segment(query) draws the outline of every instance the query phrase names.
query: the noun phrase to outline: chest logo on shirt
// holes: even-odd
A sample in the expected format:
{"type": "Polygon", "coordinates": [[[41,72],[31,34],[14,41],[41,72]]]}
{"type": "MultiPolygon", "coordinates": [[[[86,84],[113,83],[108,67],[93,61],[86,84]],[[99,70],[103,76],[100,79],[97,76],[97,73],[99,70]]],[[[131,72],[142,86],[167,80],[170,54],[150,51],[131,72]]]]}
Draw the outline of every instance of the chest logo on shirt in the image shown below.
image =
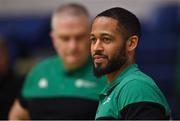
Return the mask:
{"type": "Polygon", "coordinates": [[[42,78],[40,79],[38,84],[39,88],[47,88],[48,86],[48,80],[46,78],[42,78]]]}
{"type": "Polygon", "coordinates": [[[86,80],[81,79],[77,79],[75,82],[75,86],[78,88],[83,88],[81,87],[88,88],[92,88],[96,87],[96,83],[94,82],[93,82],[86,80]]]}

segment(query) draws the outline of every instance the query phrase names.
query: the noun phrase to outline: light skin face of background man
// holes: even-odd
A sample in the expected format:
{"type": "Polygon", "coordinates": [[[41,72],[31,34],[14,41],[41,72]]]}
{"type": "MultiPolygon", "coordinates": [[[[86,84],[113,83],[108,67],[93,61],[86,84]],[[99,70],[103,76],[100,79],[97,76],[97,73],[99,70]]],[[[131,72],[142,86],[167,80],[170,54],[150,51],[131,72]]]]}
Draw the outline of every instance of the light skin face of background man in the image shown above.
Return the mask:
{"type": "MultiPolygon", "coordinates": [[[[88,16],[84,15],[71,15],[71,11],[66,11],[59,13],[55,13],[52,18],[52,30],[50,34],[55,49],[58,54],[62,60],[64,64],[64,67],[68,70],[74,70],[82,66],[87,62],[89,55],[90,51],[89,32],[89,25],[88,16]]],[[[28,111],[23,108],[20,104],[18,100],[16,100],[10,113],[9,118],[12,119],[27,119],[29,118],[28,113],[28,111]]]]}
{"type": "Polygon", "coordinates": [[[66,68],[69,70],[73,70],[81,66],[86,63],[89,56],[90,47],[89,36],[88,37],[89,31],[89,27],[88,20],[87,16],[83,15],[77,16],[70,15],[63,13],[60,14],[55,16],[54,17],[52,21],[52,30],[51,35],[53,42],[55,48],[57,52],[62,59],[64,63],[65,68],[66,68]]]}

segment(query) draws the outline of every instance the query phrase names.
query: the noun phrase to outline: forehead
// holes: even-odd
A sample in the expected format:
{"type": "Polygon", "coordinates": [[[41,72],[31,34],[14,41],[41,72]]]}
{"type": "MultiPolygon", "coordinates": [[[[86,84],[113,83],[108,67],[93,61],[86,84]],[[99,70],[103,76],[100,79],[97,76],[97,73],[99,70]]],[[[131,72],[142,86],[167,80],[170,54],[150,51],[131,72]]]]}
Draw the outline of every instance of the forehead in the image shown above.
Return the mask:
{"type": "Polygon", "coordinates": [[[88,29],[88,19],[84,17],[80,17],[80,18],[73,16],[65,16],[63,17],[59,16],[58,18],[58,16],[54,18],[53,23],[53,30],[57,31],[55,32],[66,33],[81,32],[86,32],[88,29]]]}
{"type": "Polygon", "coordinates": [[[94,34],[106,33],[115,34],[119,31],[117,31],[118,25],[118,21],[112,18],[108,17],[97,17],[94,21],[92,25],[92,29],[91,33],[94,34]]]}

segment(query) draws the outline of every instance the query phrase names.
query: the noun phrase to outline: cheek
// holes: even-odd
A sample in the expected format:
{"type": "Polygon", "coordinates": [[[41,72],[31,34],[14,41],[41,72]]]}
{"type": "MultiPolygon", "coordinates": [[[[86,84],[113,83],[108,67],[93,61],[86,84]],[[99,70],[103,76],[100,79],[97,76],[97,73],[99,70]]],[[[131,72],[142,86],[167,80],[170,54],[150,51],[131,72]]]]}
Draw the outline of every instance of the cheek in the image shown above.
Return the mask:
{"type": "Polygon", "coordinates": [[[62,57],[64,52],[65,54],[66,49],[66,45],[60,42],[60,40],[54,40],[53,43],[55,49],[57,53],[61,55],[62,57]]]}
{"type": "Polygon", "coordinates": [[[109,60],[112,60],[110,59],[114,58],[114,56],[116,56],[119,48],[120,47],[116,45],[114,46],[107,46],[105,50],[105,54],[107,55],[109,60]]]}
{"type": "Polygon", "coordinates": [[[90,47],[91,55],[93,55],[93,49],[94,47],[92,43],[90,47]]]}

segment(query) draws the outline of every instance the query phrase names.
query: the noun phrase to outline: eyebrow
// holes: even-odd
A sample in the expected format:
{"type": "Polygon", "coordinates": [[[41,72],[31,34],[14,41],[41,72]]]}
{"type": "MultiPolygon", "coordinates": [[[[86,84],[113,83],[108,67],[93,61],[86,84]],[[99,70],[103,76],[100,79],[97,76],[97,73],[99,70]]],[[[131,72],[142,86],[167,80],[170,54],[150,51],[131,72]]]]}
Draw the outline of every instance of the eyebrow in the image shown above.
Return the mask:
{"type": "MultiPolygon", "coordinates": [[[[107,36],[114,37],[110,34],[106,33],[101,33],[100,36],[107,36]]],[[[91,36],[96,36],[92,33],[88,34],[91,36]]]]}
{"type": "Polygon", "coordinates": [[[90,33],[89,32],[89,36],[96,36],[94,34],[90,33]]]}
{"type": "Polygon", "coordinates": [[[101,36],[107,36],[114,37],[110,34],[106,33],[102,33],[101,36]]]}

